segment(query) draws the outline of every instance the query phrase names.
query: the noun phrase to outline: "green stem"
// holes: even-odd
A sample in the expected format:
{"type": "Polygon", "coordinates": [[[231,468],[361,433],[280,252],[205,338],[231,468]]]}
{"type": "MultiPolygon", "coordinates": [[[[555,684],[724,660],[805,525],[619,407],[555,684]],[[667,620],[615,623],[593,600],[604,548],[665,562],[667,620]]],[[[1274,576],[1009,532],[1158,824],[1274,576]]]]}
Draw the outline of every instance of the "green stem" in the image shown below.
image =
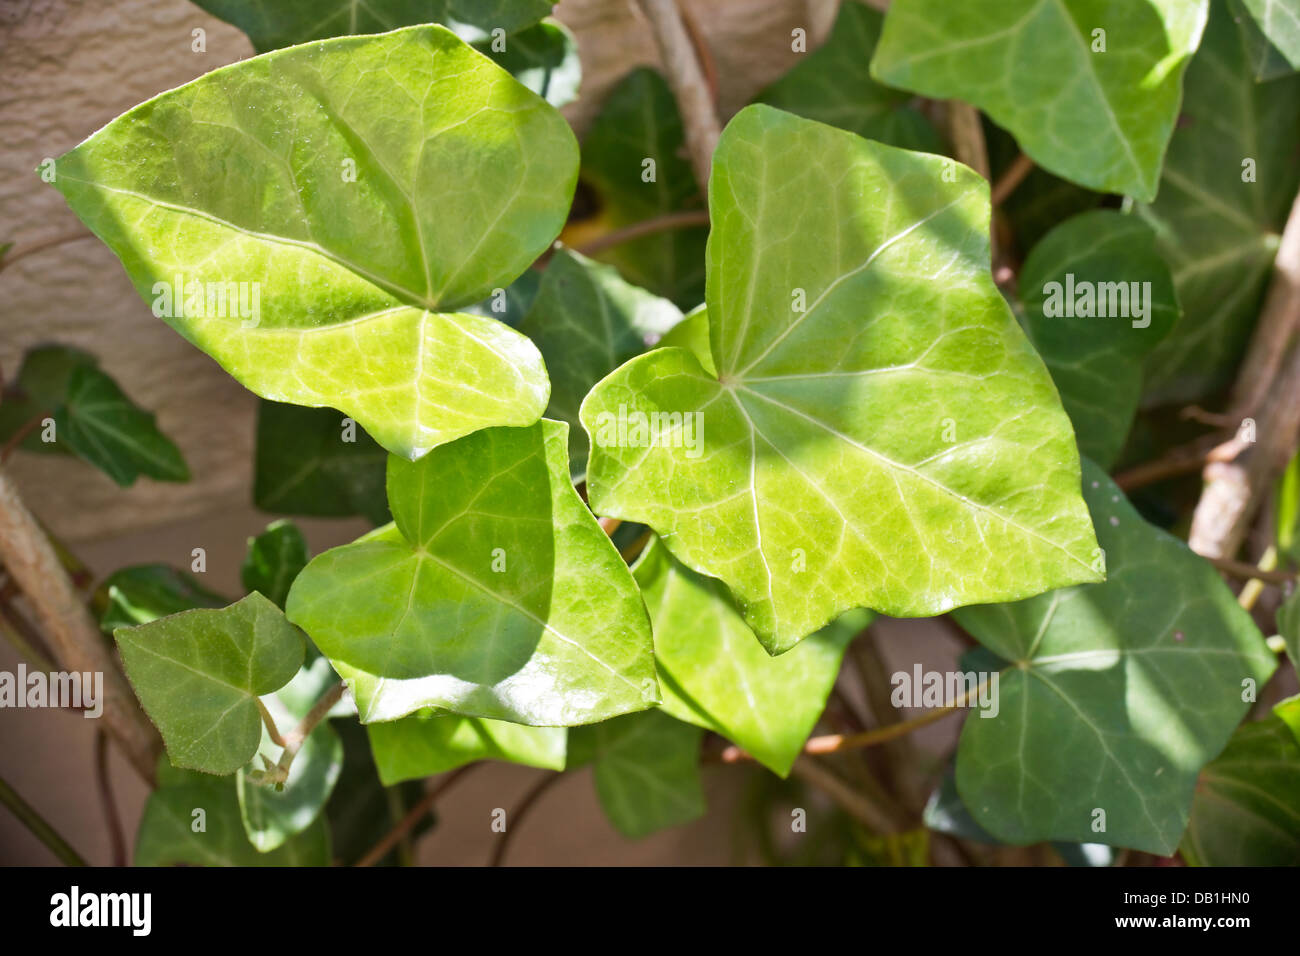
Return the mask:
{"type": "Polygon", "coordinates": [[[2,778],[0,778],[0,800],[26,828],[44,844],[63,864],[71,866],[87,866],[86,861],[2,778]]]}

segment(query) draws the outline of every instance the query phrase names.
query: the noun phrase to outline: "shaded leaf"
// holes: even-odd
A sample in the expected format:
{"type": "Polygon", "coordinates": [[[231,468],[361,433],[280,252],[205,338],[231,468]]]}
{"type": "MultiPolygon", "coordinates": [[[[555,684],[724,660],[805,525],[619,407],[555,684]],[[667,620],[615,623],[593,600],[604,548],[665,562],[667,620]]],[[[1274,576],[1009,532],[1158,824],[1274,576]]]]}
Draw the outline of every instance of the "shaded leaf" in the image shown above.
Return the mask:
{"type": "Polygon", "coordinates": [[[622,363],[651,347],[682,318],[675,305],[623,281],[613,267],[601,265],[566,249],[560,249],[548,265],[535,300],[519,328],[535,342],[546,363],[551,382],[551,395],[546,417],[568,422],[570,470],[576,482],[585,475],[589,442],[579,423],[579,405],[593,386],[622,363]]]}
{"type": "MultiPolygon", "coordinates": [[[[1300,866],[1300,743],[1282,715],[1274,714],[1238,729],[1222,754],[1202,771],[1196,789],[1189,825],[1179,852],[1192,866],[1300,866]]],[[[1300,720],[1300,697],[1289,701],[1292,719],[1300,720]]]]}
{"type": "Polygon", "coordinates": [[[957,755],[957,784],[963,800],[979,824],[1006,842],[1021,844],[1047,839],[1105,843],[1169,855],[1176,849],[1186,824],[1197,771],[1221,750],[1248,709],[1246,687],[1262,686],[1277,665],[1254,624],[1212,566],[1179,540],[1146,523],[1099,468],[1085,462],[1083,486],[1104,553],[1108,579],[1103,583],[1056,591],[1018,603],[961,609],[955,615],[961,626],[1012,665],[1001,674],[997,716],[967,718],[957,755]]]}
{"type": "Polygon", "coordinates": [[[1157,201],[1137,210],[1157,230],[1159,250],[1171,268],[1185,318],[1149,358],[1146,392],[1150,402],[1187,402],[1229,383],[1249,341],[1275,256],[1280,234],[1300,182],[1300,76],[1257,85],[1250,74],[1245,38],[1220,3],[1215,3],[1203,43],[1188,72],[1180,126],[1172,138],[1157,201]]]}
{"type": "Polygon", "coordinates": [[[317,517],[343,517],[361,514],[377,526],[391,520],[386,502],[384,487],[387,454],[359,425],[348,431],[349,420],[333,409],[317,409],[264,401],[259,403],[254,471],[254,504],[265,511],[317,517]]]}
{"type": "Polygon", "coordinates": [[[563,728],[531,727],[506,722],[422,712],[399,720],[369,724],[367,731],[380,778],[385,785],[426,777],[481,760],[497,760],[558,771],[564,769],[568,730],[563,728]]]}
{"type": "Polygon", "coordinates": [[[229,599],[207,589],[192,576],[163,564],[149,564],[128,567],[114,572],[97,589],[95,607],[102,607],[99,623],[102,630],[111,636],[117,628],[143,624],[183,611],[199,608],[222,608],[231,603],[229,599]]]}
{"type": "Polygon", "coordinates": [[[1284,640],[1287,654],[1295,668],[1300,672],[1300,590],[1290,596],[1281,606],[1278,611],[1277,618],[1278,630],[1284,640]]]}
{"type": "MultiPolygon", "coordinates": [[[[0,400],[0,442],[8,442],[22,428],[38,416],[50,416],[65,402],[73,370],[82,366],[96,367],[99,363],[95,356],[82,350],[63,345],[42,345],[28,350],[13,381],[6,381],[0,400]]],[[[19,445],[24,451],[52,454],[72,454],[72,449],[65,443],[54,441],[42,441],[40,430],[29,432],[19,445]]]]}
{"type": "Polygon", "coordinates": [[[778,658],[769,657],[732,605],[721,582],[694,573],[677,561],[657,539],[649,545],[633,571],[650,612],[664,711],[676,718],[716,732],[737,744],[778,775],[786,776],[822,713],[849,642],[867,626],[871,613],[853,610],[778,658]]]}
{"type": "Polygon", "coordinates": [[[1264,41],[1268,52],[1260,48],[1256,56],[1256,76],[1260,78],[1274,78],[1282,71],[1274,63],[1275,57],[1279,57],[1293,71],[1300,70],[1300,0],[1232,0],[1233,7],[1247,12],[1264,41]]]}
{"type": "Polygon", "coordinates": [[[758,95],[757,101],[897,147],[937,153],[944,151],[942,140],[928,119],[912,105],[913,95],[884,87],[872,78],[869,65],[881,32],[882,14],[854,0],[842,3],[832,31],[821,47],[802,58],[798,65],[758,95]]]}
{"type": "Polygon", "coordinates": [[[600,803],[613,826],[626,837],[639,838],[663,828],[679,825],[702,816],[706,809],[699,773],[699,756],[703,731],[659,711],[652,710],[573,729],[570,733],[570,768],[590,762],[600,803]]]}
{"type": "Polygon", "coordinates": [[[305,629],[351,687],[363,722],[390,720],[429,706],[459,714],[543,726],[560,726],[593,721],[658,703],[649,623],[634,581],[621,558],[569,482],[566,425],[545,420],[527,429],[488,429],[440,449],[415,464],[390,457],[387,493],[397,523],[316,557],[295,581],[288,602],[289,617],[305,629]]]}
{"type": "Polygon", "coordinates": [[[268,853],[259,853],[245,836],[234,780],[175,770],[169,767],[159,773],[159,788],[150,795],[140,822],[133,859],[134,865],[145,867],[179,865],[222,866],[328,866],[330,862],[330,833],[323,820],[319,820],[304,832],[268,853]]]}
{"type": "Polygon", "coordinates": [[[570,129],[558,112],[445,29],[427,25],[373,37],[346,37],[293,47],[218,69],[126,113],[59,160],[57,186],[77,214],[120,256],[137,289],[165,320],[261,397],[304,405],[337,407],[354,418],[386,449],[413,460],[436,445],[492,424],[531,425],[545,407],[549,389],[542,360],[530,342],[500,323],[455,311],[514,279],[550,244],[564,223],[576,178],[578,151],[570,129]]]}
{"type": "Polygon", "coordinates": [[[484,40],[495,28],[510,33],[535,23],[550,13],[554,0],[351,0],[195,0],[197,6],[236,26],[248,35],[259,53],[309,41],[352,34],[380,33],[407,26],[426,23],[441,23],[469,42],[484,40]]]}
{"type": "MultiPolygon", "coordinates": [[[[702,208],[703,201],[686,154],[683,128],[676,101],[661,74],[649,68],[638,68],[620,81],[608,95],[582,142],[582,178],[595,192],[600,204],[602,226],[612,230],[673,213],[702,208]],[[647,170],[646,160],[654,160],[653,170],[647,170]]],[[[694,227],[672,229],[628,241],[602,252],[597,258],[614,265],[630,283],[669,299],[683,309],[692,308],[704,298],[704,260],[708,228],[694,227]]]]}
{"type": "Polygon", "coordinates": [[[1155,248],[1155,234],[1143,220],[1104,209],[1079,215],[1060,225],[1034,248],[1018,276],[1027,333],[1052,375],[1075,430],[1081,454],[1109,469],[1122,449],[1137,410],[1141,394],[1144,358],[1172,329],[1180,314],[1170,271],[1155,248]]]}
{"type": "MultiPolygon", "coordinates": [[[[353,864],[369,852],[403,817],[408,807],[419,801],[424,791],[420,782],[410,782],[386,789],[380,782],[366,731],[356,720],[344,720],[334,725],[344,745],[344,765],[342,774],[325,808],[336,856],[346,865],[353,864]]],[[[437,813],[435,809],[425,815],[411,832],[413,839],[435,825],[437,813]]],[[[398,861],[400,855],[395,847],[376,865],[388,865],[398,861]]]]}
{"type": "Polygon", "coordinates": [[[135,627],[121,627],[114,632],[127,675],[148,716],[161,732],[171,762],[176,766],[216,774],[232,774],[252,758],[261,740],[262,725],[256,699],[285,685],[299,669],[305,652],[302,637],[274,604],[255,592],[227,608],[190,610],[135,627]]]}
{"type": "Polygon", "coordinates": [[[581,76],[581,64],[575,39],[568,29],[556,21],[546,21],[532,26],[504,38],[505,50],[498,52],[492,49],[492,41],[482,41],[475,46],[509,73],[519,82],[557,108],[567,105],[577,99],[581,76]]]}
{"type": "Polygon", "coordinates": [[[1095,542],[1080,494],[1073,435],[1049,377],[988,274],[988,186],[974,171],[957,167],[957,182],[943,182],[950,160],[886,147],[764,106],[750,106],[729,123],[713,160],[708,315],[716,378],[688,350],[667,347],[634,359],[597,385],[582,405],[581,419],[594,445],[588,472],[589,499],[597,513],[649,524],[684,565],[727,584],[747,623],[771,653],[781,653],[846,610],[865,606],[899,617],[934,615],[963,604],[1010,599],[1100,577],[1091,565],[1095,542]]]}
{"type": "Polygon", "coordinates": [[[248,549],[241,568],[241,582],[248,592],[257,591],[283,609],[292,582],[307,563],[309,558],[306,542],[297,526],[288,520],[280,520],[268,525],[266,531],[248,540],[248,549]]]}
{"type": "Polygon", "coordinates": [[[1121,4],[1098,4],[1090,0],[968,0],[956,4],[943,0],[894,0],[870,69],[880,81],[930,97],[962,99],[982,109],[1014,135],[1025,152],[1044,168],[1091,189],[1133,195],[1147,202],[1155,198],[1162,160],[1178,115],[1183,71],[1205,28],[1207,0],[1136,0],[1121,4]]]}

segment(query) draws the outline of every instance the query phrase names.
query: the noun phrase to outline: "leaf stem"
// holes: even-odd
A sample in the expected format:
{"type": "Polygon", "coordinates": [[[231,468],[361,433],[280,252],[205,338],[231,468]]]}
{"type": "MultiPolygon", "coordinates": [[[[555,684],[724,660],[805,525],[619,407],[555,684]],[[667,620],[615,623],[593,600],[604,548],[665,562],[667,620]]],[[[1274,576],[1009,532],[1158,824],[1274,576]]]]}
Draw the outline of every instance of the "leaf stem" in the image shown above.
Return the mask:
{"type": "Polygon", "coordinates": [[[703,226],[708,226],[710,222],[707,210],[687,210],[669,213],[638,222],[613,230],[597,237],[575,248],[577,252],[589,257],[593,257],[609,249],[630,241],[671,230],[703,226]]]}
{"type": "Polygon", "coordinates": [[[510,841],[520,824],[543,794],[563,777],[563,773],[550,773],[533,786],[510,813],[505,830],[494,848],[490,861],[488,866],[497,867],[502,866],[510,841]]]}
{"type": "Polygon", "coordinates": [[[86,862],[57,831],[0,776],[0,803],[7,807],[19,821],[51,851],[60,862],[70,866],[87,866],[86,862]]]}
{"type": "Polygon", "coordinates": [[[0,271],[4,270],[23,258],[52,247],[75,241],[94,237],[90,230],[82,230],[77,232],[64,234],[41,240],[23,246],[17,247],[0,257],[0,271]]]}
{"type": "Polygon", "coordinates": [[[1022,151],[1007,168],[992,186],[991,195],[991,203],[995,206],[1000,206],[1028,176],[1037,165],[1022,151]]]}
{"type": "Polygon", "coordinates": [[[257,699],[259,709],[273,739],[283,749],[277,764],[261,777],[261,782],[282,785],[287,781],[293,760],[306,740],[319,723],[327,717],[329,712],[341,698],[347,686],[341,680],[322,695],[294,729],[280,739],[270,715],[261,700],[257,699]]]}
{"type": "Polygon", "coordinates": [[[125,867],[127,862],[126,844],[108,770],[108,736],[103,730],[99,730],[95,736],[94,755],[95,779],[105,820],[105,825],[109,835],[112,859],[111,865],[115,867],[125,867]]]}
{"type": "Polygon", "coordinates": [[[478,764],[469,764],[449,773],[427,792],[407,813],[355,866],[360,867],[370,867],[381,861],[395,845],[414,829],[423,818],[434,806],[439,798],[456,782],[474,768],[478,764]]]}
{"type": "Polygon", "coordinates": [[[42,410],[26,422],[16,431],[10,437],[0,449],[0,465],[5,464],[25,439],[49,416],[48,412],[42,410]]]}

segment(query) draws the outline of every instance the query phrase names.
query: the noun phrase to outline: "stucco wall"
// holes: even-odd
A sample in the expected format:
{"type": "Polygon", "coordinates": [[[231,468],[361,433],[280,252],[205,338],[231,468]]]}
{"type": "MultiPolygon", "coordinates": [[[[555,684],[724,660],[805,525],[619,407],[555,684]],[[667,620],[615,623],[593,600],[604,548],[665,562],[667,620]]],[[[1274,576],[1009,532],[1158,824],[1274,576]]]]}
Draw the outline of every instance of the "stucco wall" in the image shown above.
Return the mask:
{"type": "MultiPolygon", "coordinates": [[[[142,482],[123,491],[89,467],[61,459],[18,454],[11,466],[27,501],[54,532],[70,540],[82,540],[225,510],[249,502],[256,399],[156,318],[135,294],[114,255],[96,240],[81,240],[25,258],[0,274],[0,369],[13,376],[25,349],[54,340],[92,350],[139,404],[157,412],[161,427],[180,445],[195,477],[188,485],[142,482]]],[[[58,156],[132,105],[253,52],[244,35],[183,0],[0,0],[0,240],[22,245],[77,231],[81,227],[55,190],[40,182],[32,171],[45,158],[58,156]],[[206,30],[206,52],[192,52],[192,30],[206,30]]],[[[720,109],[729,114],[793,64],[789,31],[803,26],[814,41],[827,31],[837,0],[693,0],[688,5],[714,53],[718,67],[720,109]]],[[[576,34],[584,64],[583,97],[567,111],[580,134],[611,84],[634,66],[658,60],[652,39],[630,0],[562,0],[556,13],[576,34]]]]}

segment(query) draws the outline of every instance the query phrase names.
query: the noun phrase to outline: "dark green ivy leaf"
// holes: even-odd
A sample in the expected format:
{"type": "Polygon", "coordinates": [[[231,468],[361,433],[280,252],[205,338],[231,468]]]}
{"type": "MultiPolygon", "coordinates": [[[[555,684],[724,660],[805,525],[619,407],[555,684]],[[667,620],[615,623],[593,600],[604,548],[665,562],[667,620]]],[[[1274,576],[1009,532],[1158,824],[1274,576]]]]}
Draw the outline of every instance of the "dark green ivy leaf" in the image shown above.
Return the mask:
{"type": "Polygon", "coordinates": [[[390,520],[384,488],[387,453],[356,423],[330,408],[309,408],[262,400],[259,405],[254,471],[254,503],[263,511],[315,517],[344,517],[360,514],[378,526],[390,520]]]}
{"type": "Polygon", "coordinates": [[[654,346],[664,334],[681,320],[681,312],[670,302],[624,281],[613,267],[601,265],[567,249],[560,249],[552,258],[544,274],[539,291],[519,329],[533,340],[544,358],[551,382],[551,395],[546,417],[568,422],[570,468],[575,481],[580,481],[585,474],[589,447],[588,437],[579,424],[579,409],[589,390],[600,380],[629,359],[654,346]]]}
{"type": "Polygon", "coordinates": [[[1018,603],[962,608],[954,616],[967,631],[1012,665],[1001,673],[995,717],[972,712],[964,725],[957,757],[957,784],[963,800],[979,824],[1006,842],[1019,844],[1050,840],[1100,842],[1168,855],[1175,850],[1185,828],[1197,772],[1221,750],[1277,664],[1260,633],[1212,565],[1170,535],[1146,523],[1099,468],[1085,460],[1083,486],[1108,571],[1105,582],[1054,591],[1018,603]]]}
{"type": "Polygon", "coordinates": [[[659,710],[649,710],[570,730],[569,769],[591,763],[596,789],[602,807],[617,831],[630,838],[639,838],[664,828],[686,823],[703,815],[706,809],[699,773],[700,749],[703,731],[671,717],[659,710]]]}
{"type": "Polygon", "coordinates": [[[864,137],[903,148],[937,153],[943,150],[942,140],[928,119],[912,105],[914,95],[884,87],[871,76],[869,65],[881,32],[882,14],[854,0],[845,0],[830,35],[819,49],[809,54],[787,74],[759,94],[756,101],[853,132],[864,137]]]}
{"type": "Polygon", "coordinates": [[[113,634],[117,628],[145,624],[160,618],[196,608],[222,608],[231,603],[229,599],[206,589],[192,576],[163,564],[130,566],[113,573],[99,586],[94,605],[101,608],[100,627],[107,634],[113,634]]]}
{"type": "Polygon", "coordinates": [[[306,542],[297,526],[288,520],[280,520],[269,525],[264,533],[249,539],[247,553],[241,568],[241,580],[247,592],[258,591],[282,609],[293,581],[309,560],[306,542]]]}
{"type": "Polygon", "coordinates": [[[128,678],[149,717],[160,731],[173,766],[217,774],[232,774],[246,764],[258,749],[263,727],[256,699],[283,687],[298,671],[304,656],[303,637],[285,618],[279,608],[257,592],[226,608],[189,610],[139,626],[119,628],[114,632],[128,678]]]}
{"type": "Polygon", "coordinates": [[[1080,453],[1109,469],[1123,447],[1140,401],[1145,356],[1170,332],[1180,315],[1170,271],[1157,251],[1154,231],[1141,218],[1099,209],[1067,220],[1036,245],[1020,271],[1019,282],[1026,332],[1051,373],[1075,429],[1080,453]]]}

